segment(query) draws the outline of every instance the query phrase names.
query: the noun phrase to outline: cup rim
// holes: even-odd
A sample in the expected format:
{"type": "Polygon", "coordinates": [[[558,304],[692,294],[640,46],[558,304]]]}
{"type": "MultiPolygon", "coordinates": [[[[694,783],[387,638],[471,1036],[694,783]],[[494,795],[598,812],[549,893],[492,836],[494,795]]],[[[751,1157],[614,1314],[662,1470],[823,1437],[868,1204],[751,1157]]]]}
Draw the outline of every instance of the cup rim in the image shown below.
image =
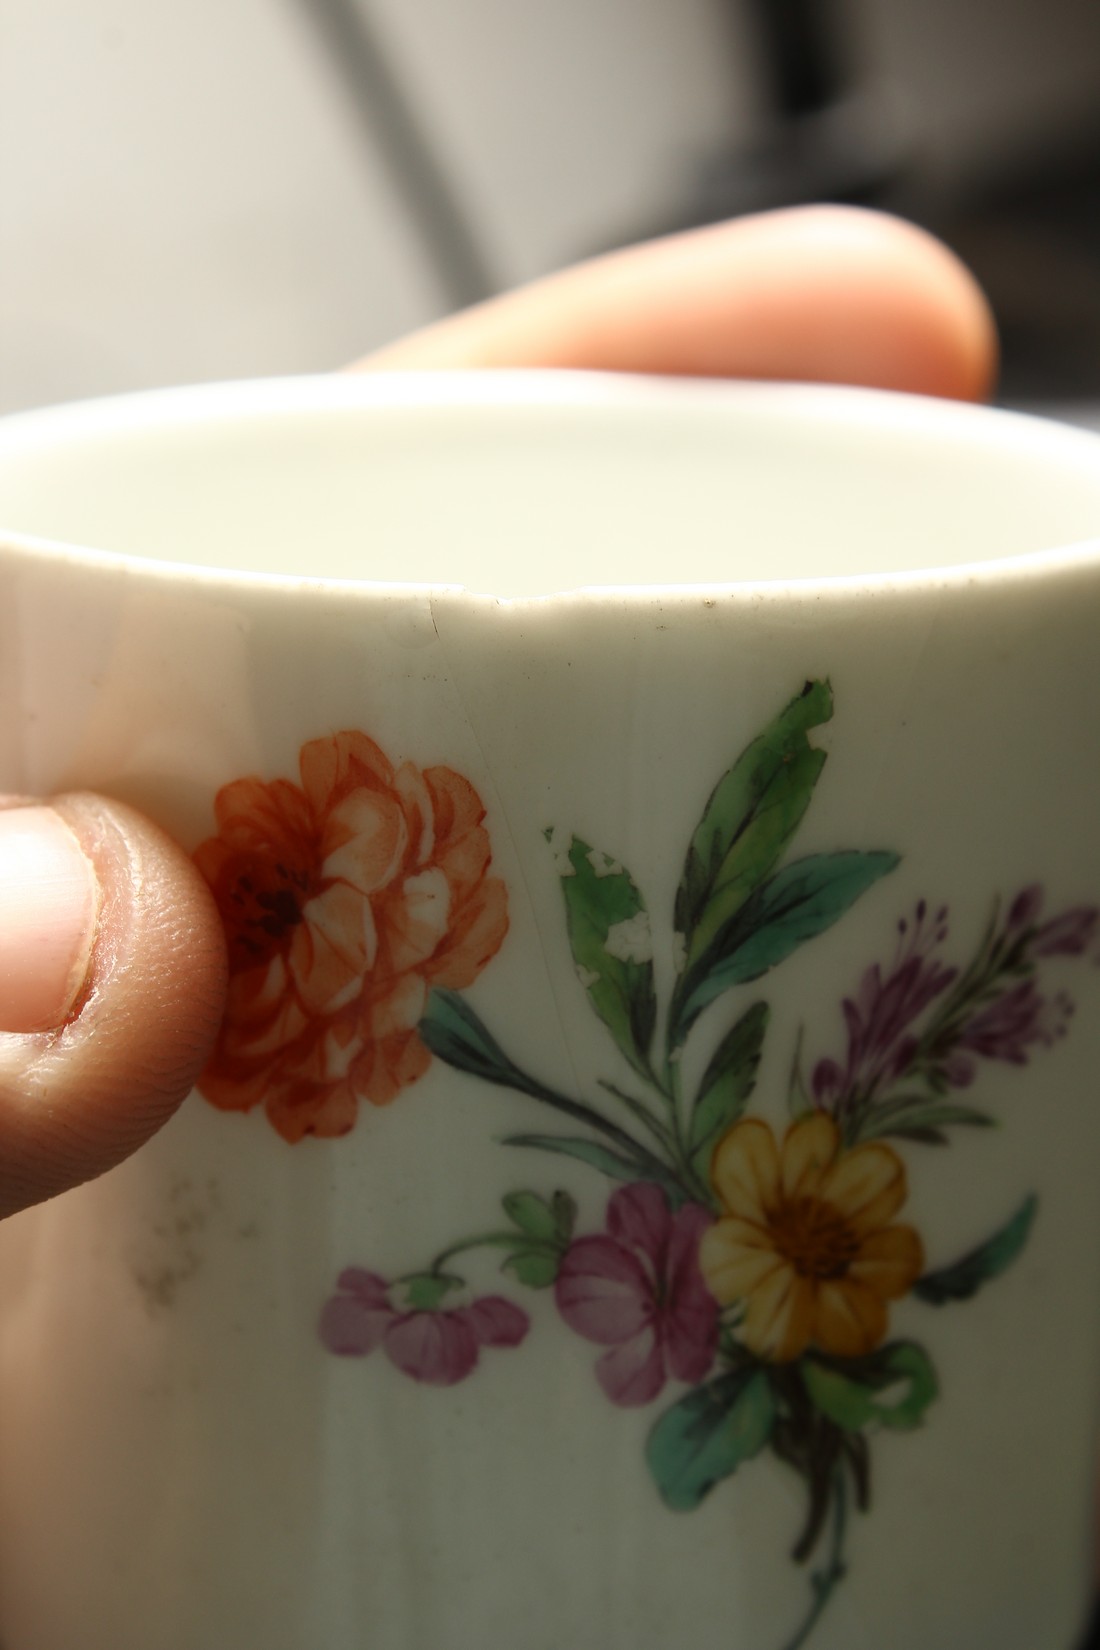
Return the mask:
{"type": "MultiPolygon", "coordinates": [[[[848,427],[938,443],[946,438],[974,449],[1012,450],[1095,469],[1100,480],[1100,434],[1034,413],[864,387],[807,382],[708,379],[555,369],[503,369],[305,374],[168,386],[18,411],[0,417],[0,467],[9,453],[141,429],[346,410],[459,411],[661,413],[751,417],[786,425],[848,427]]],[[[1024,582],[1058,573],[1100,569],[1100,511],[1096,536],[986,559],[903,569],[776,578],[584,584],[533,595],[492,595],[449,581],[398,581],[234,568],[101,549],[6,527],[0,515],[0,554],[28,555],[60,565],[125,572],[127,576],[254,592],[291,590],[405,599],[445,594],[506,607],[566,601],[698,600],[701,595],[752,601],[780,597],[828,599],[859,592],[883,593],[1024,582]]]]}

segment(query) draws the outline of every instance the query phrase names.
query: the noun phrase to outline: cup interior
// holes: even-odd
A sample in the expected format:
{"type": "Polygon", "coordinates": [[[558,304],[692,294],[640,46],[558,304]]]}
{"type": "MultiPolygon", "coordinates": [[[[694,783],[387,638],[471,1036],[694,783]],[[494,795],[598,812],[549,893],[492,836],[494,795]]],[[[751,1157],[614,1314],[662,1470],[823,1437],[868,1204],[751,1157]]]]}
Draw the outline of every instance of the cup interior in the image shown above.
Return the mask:
{"type": "Polygon", "coordinates": [[[722,585],[936,571],[1029,554],[1100,537],[1100,438],[1017,415],[872,392],[811,387],[613,380],[595,375],[497,373],[285,380],[160,392],[18,416],[0,423],[0,532],[152,561],[267,575],[425,585],[455,585],[500,597],[529,597],[589,586],[722,585]]]}

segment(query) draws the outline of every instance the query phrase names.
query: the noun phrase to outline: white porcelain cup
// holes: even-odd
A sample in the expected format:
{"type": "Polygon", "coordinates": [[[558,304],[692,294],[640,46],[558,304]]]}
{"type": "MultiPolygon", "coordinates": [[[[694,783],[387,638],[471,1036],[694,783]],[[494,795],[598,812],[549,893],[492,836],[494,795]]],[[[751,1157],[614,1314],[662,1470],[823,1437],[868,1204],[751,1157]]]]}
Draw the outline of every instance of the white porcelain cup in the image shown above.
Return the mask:
{"type": "Polygon", "coordinates": [[[9,1222],[0,1241],[0,1639],[9,1650],[507,1650],[1071,1650],[1088,1610],[1100,1279],[1100,442],[1012,415],[857,392],[492,375],[322,380],[186,390],[22,416],[0,425],[0,789],[32,794],[93,787],[139,805],[197,855],[225,918],[232,970],[229,1016],[199,1090],[148,1149],[95,1184],[9,1222]]]}

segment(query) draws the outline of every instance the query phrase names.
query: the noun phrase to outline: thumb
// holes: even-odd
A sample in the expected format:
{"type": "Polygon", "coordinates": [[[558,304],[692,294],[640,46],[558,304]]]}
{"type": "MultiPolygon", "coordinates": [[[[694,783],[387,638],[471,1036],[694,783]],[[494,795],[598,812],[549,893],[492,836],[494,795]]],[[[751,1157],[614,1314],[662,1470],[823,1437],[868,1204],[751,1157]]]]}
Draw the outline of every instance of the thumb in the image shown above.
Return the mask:
{"type": "Polygon", "coordinates": [[[0,798],[0,1217],[39,1201],[108,1170],[140,1146],[167,1120],[192,1086],[213,1045],[224,1004],[226,967],[222,930],[211,896],[191,861],[159,829],[122,804],[87,794],[72,794],[43,805],[22,799],[0,798]]]}

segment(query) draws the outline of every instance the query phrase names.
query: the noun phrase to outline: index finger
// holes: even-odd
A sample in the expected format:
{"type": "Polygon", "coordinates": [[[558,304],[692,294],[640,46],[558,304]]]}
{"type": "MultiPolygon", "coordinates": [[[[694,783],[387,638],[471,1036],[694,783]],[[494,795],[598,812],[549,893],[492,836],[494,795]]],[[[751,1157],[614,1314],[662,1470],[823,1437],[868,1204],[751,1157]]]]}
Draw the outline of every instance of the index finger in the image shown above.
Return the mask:
{"type": "Polygon", "coordinates": [[[972,276],[949,250],[925,232],[895,218],[853,208],[811,207],[760,215],[638,246],[575,266],[437,323],[357,363],[365,370],[538,367],[836,382],[978,400],[988,394],[997,366],[996,334],[989,306],[972,276]]]}

